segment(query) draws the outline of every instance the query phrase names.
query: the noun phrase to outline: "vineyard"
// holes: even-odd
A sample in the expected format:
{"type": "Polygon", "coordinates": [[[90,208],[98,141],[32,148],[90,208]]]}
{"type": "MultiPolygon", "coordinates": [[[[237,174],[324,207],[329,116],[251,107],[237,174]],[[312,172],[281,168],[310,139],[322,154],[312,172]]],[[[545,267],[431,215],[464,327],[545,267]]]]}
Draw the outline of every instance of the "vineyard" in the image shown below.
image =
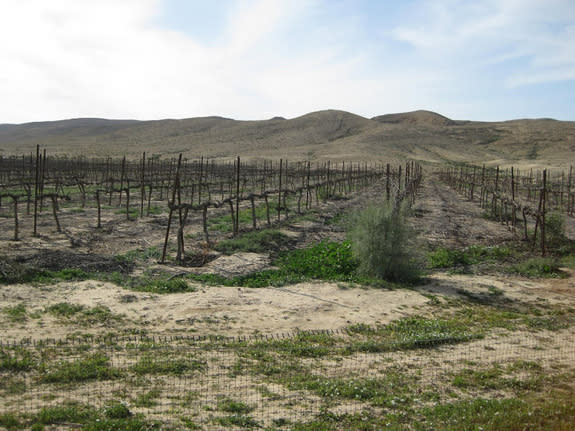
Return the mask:
{"type": "Polygon", "coordinates": [[[573,217],[575,201],[573,173],[464,166],[423,167],[416,162],[328,162],[157,157],[113,158],[54,157],[38,147],[35,154],[0,157],[0,328],[0,429],[71,430],[187,430],[257,429],[274,430],[459,429],[570,429],[574,417],[575,297],[573,293],[573,217]],[[351,233],[374,205],[389,209],[390,216],[369,232],[396,234],[403,216],[410,223],[390,254],[412,253],[418,270],[414,281],[387,280],[359,273],[351,233]],[[543,260],[550,269],[529,276],[520,271],[526,262],[543,260]]]}
{"type": "Polygon", "coordinates": [[[523,173],[518,169],[511,168],[504,170],[473,166],[463,166],[459,168],[443,168],[440,173],[442,180],[472,201],[477,200],[482,208],[489,212],[489,216],[509,226],[515,232],[521,225],[521,236],[523,240],[531,242],[533,249],[538,243],[543,256],[546,252],[546,222],[548,214],[557,213],[573,217],[575,210],[575,197],[573,171],[572,166],[567,173],[563,171],[552,173],[547,170],[523,173]]]}
{"type": "Polygon", "coordinates": [[[385,200],[397,199],[400,193],[415,195],[415,179],[421,175],[420,167],[412,163],[396,166],[380,163],[323,163],[276,161],[241,163],[240,157],[230,163],[204,159],[194,160],[166,160],[146,159],[145,152],[140,161],[104,159],[62,158],[49,157],[38,148],[36,156],[0,158],[0,217],[13,219],[13,241],[21,240],[21,230],[28,226],[33,237],[40,234],[38,219],[50,217],[57,232],[65,230],[60,220],[62,212],[75,212],[79,217],[94,213],[93,228],[101,230],[103,216],[122,215],[128,220],[164,213],[168,214],[162,257],[164,263],[173,223],[177,223],[177,263],[184,261],[184,232],[192,214],[199,218],[204,241],[208,246],[221,229],[211,233],[210,217],[228,213],[230,232],[235,237],[242,231],[271,225],[294,214],[300,215],[320,202],[353,194],[385,178],[385,200]],[[247,217],[248,223],[241,224],[247,217]]]}

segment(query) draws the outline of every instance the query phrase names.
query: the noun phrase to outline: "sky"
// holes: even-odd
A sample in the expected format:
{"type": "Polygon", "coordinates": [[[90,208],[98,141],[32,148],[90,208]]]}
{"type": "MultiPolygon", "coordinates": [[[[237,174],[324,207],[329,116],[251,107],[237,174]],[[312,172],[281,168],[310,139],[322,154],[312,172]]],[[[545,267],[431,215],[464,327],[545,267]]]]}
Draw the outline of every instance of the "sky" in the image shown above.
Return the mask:
{"type": "Polygon", "coordinates": [[[544,117],[575,121],[575,0],[127,0],[0,0],[0,123],[19,123],[86,117],[148,120],[216,115],[241,120],[256,120],[282,116],[290,119],[316,110],[339,109],[367,117],[423,109],[434,111],[454,119],[488,121],[544,117]]]}

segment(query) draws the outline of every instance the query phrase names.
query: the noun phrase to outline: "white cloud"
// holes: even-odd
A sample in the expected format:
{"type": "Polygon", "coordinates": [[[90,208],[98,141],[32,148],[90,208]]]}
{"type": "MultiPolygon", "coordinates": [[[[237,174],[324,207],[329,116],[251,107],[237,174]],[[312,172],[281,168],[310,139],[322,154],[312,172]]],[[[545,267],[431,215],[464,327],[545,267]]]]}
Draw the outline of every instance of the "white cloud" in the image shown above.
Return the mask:
{"type": "Polygon", "coordinates": [[[404,13],[408,21],[394,24],[393,37],[412,46],[412,50],[395,50],[388,30],[362,28],[370,11],[353,10],[348,16],[336,15],[337,21],[326,21],[324,10],[332,4],[323,0],[238,0],[229,11],[225,27],[215,40],[206,45],[183,33],[160,27],[154,22],[162,7],[161,0],[4,0],[0,17],[0,50],[3,60],[0,69],[0,122],[19,122],[87,116],[148,119],[205,115],[220,115],[243,119],[265,118],[275,115],[294,116],[317,109],[334,108],[344,109],[368,116],[393,111],[436,107],[448,114],[463,105],[452,94],[464,92],[470,76],[480,79],[477,69],[486,70],[517,61],[525,63],[512,69],[501,81],[511,87],[555,80],[575,79],[575,26],[575,8],[570,0],[513,0],[467,2],[452,0],[415,3],[414,9],[404,13]],[[371,40],[359,39],[364,35],[372,36],[371,40]]]}

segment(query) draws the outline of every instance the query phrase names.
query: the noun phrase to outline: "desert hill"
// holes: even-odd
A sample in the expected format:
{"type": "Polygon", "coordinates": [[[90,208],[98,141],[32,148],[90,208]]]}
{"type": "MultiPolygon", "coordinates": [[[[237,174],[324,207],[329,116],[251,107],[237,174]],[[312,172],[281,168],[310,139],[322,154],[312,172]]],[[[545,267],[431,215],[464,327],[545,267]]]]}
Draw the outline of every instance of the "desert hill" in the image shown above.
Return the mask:
{"type": "Polygon", "coordinates": [[[425,110],[420,110],[411,112],[382,115],[371,118],[374,120],[382,123],[401,124],[410,124],[429,125],[446,126],[455,125],[454,121],[440,114],[425,110]]]}
{"type": "Polygon", "coordinates": [[[290,119],[279,117],[257,121],[242,121],[214,116],[193,118],[146,121],[87,118],[13,125],[0,124],[0,155],[31,153],[38,143],[51,154],[95,156],[117,156],[139,157],[143,151],[158,157],[171,157],[181,153],[190,158],[203,156],[225,158],[240,155],[245,158],[288,158],[292,160],[316,159],[349,160],[382,160],[410,158],[430,162],[464,162],[541,167],[546,166],[568,166],[575,163],[575,123],[548,119],[527,119],[496,122],[481,122],[454,120],[430,111],[421,110],[412,112],[380,115],[369,119],[344,111],[326,109],[290,119]]]}

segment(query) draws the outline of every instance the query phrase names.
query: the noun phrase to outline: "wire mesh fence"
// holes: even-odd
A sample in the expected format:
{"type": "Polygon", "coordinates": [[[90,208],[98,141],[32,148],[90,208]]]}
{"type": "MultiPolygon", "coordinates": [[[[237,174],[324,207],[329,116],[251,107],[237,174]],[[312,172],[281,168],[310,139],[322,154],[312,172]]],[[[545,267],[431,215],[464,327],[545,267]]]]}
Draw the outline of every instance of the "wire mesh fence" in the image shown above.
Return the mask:
{"type": "Polygon", "coordinates": [[[215,337],[115,338],[24,341],[5,343],[0,346],[0,414],[32,414],[60,406],[80,405],[100,409],[121,404],[131,412],[162,423],[175,423],[185,418],[203,429],[220,429],[226,427],[272,427],[276,429],[290,429],[290,424],[308,422],[321,413],[352,414],[401,411],[402,405],[430,405],[446,398],[504,397],[519,389],[541,390],[550,380],[573,368],[575,353],[572,333],[565,329],[545,338],[541,334],[511,333],[495,338],[438,338],[415,342],[359,343],[349,331],[321,331],[259,337],[219,338],[215,337]]]}

